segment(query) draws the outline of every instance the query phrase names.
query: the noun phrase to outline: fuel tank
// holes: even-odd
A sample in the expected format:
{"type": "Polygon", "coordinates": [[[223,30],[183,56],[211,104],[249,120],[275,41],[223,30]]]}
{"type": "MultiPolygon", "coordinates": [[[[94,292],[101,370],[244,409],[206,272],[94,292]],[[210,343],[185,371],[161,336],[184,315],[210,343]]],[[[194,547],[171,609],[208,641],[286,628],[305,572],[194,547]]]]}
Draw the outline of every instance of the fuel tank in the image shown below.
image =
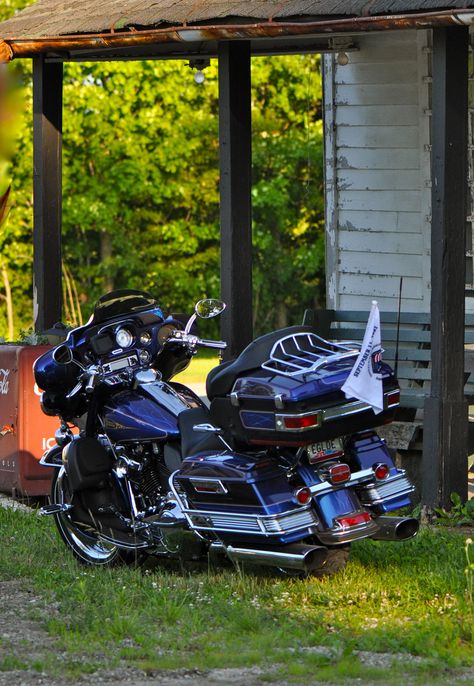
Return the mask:
{"type": "Polygon", "coordinates": [[[191,391],[184,386],[176,383],[170,384],[158,381],[151,383],[141,384],[134,390],[125,390],[118,393],[105,403],[102,414],[105,431],[113,442],[142,441],[160,441],[171,440],[179,438],[178,418],[180,413],[186,410],[203,405],[202,401],[191,391]]]}

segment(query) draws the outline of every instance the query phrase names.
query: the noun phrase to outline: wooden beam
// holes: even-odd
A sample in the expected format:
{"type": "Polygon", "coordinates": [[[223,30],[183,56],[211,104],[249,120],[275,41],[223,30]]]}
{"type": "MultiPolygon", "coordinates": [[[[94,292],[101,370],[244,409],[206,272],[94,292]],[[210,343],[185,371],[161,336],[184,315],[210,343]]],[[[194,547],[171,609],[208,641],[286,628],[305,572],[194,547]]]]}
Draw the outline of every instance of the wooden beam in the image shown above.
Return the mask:
{"type": "Polygon", "coordinates": [[[457,492],[464,501],[467,497],[467,403],[463,394],[464,378],[465,247],[467,172],[468,88],[468,28],[464,27],[433,28],[432,143],[432,216],[431,239],[431,321],[432,379],[430,397],[425,401],[423,456],[423,502],[430,506],[450,507],[450,493],[457,492]]]}
{"type": "Polygon", "coordinates": [[[226,358],[235,357],[252,339],[252,241],[251,218],[251,100],[250,43],[245,41],[221,42],[218,49],[219,65],[219,129],[220,151],[220,212],[221,234],[221,296],[228,306],[222,317],[221,335],[228,344],[226,358]]]}
{"type": "Polygon", "coordinates": [[[47,64],[43,56],[33,58],[33,98],[34,226],[33,236],[34,250],[33,283],[34,321],[36,331],[41,332],[48,328],[61,319],[62,290],[61,285],[61,191],[62,111],[62,92],[63,68],[61,63],[47,64]]]}

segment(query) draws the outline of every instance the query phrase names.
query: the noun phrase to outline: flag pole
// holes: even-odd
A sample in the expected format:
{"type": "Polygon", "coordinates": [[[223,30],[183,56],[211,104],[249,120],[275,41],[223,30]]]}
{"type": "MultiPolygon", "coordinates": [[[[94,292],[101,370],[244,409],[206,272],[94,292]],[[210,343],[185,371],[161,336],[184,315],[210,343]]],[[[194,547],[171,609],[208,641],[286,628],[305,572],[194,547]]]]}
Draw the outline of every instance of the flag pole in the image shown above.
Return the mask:
{"type": "Polygon", "coordinates": [[[396,339],[395,357],[394,366],[394,374],[396,378],[398,375],[398,366],[399,344],[400,325],[401,311],[401,305],[402,293],[403,277],[400,277],[398,304],[397,322],[396,339]]]}

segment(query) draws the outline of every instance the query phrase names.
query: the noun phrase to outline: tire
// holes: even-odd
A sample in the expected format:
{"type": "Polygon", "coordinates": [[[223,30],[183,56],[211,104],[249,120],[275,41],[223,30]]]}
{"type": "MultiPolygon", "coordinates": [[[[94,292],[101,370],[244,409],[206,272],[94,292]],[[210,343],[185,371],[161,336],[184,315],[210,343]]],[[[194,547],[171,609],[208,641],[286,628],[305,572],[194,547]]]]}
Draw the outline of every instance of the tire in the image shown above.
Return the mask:
{"type": "MultiPolygon", "coordinates": [[[[55,522],[62,540],[80,563],[91,566],[111,566],[122,563],[133,565],[141,565],[147,557],[141,548],[125,550],[111,543],[101,540],[98,535],[88,531],[73,520],[73,510],[70,512],[61,512],[54,515],[55,522]]],[[[71,502],[71,494],[65,469],[61,468],[54,473],[51,489],[51,503],[66,504],[71,502]]]]}
{"type": "Polygon", "coordinates": [[[350,552],[350,544],[348,544],[332,548],[328,548],[328,554],[325,563],[321,566],[310,571],[308,575],[309,576],[321,577],[330,576],[344,569],[349,558],[350,552]]]}
{"type": "Polygon", "coordinates": [[[332,548],[328,548],[328,554],[324,564],[307,572],[286,568],[278,568],[281,573],[286,576],[296,577],[302,579],[312,577],[321,578],[330,576],[342,570],[346,565],[349,558],[350,550],[350,544],[348,544],[332,548]]]}

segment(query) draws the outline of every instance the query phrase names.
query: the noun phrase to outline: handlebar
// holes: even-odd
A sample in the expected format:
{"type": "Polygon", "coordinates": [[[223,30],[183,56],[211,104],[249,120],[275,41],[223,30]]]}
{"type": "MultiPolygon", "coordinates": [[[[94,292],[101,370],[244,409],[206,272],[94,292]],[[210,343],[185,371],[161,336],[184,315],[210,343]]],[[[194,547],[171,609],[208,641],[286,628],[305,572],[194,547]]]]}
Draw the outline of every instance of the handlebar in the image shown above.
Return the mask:
{"type": "Polygon", "coordinates": [[[200,339],[199,337],[181,331],[175,330],[173,334],[166,339],[165,344],[176,343],[188,346],[189,348],[193,349],[197,347],[204,347],[224,350],[228,344],[224,341],[216,341],[204,339],[200,339]]]}

